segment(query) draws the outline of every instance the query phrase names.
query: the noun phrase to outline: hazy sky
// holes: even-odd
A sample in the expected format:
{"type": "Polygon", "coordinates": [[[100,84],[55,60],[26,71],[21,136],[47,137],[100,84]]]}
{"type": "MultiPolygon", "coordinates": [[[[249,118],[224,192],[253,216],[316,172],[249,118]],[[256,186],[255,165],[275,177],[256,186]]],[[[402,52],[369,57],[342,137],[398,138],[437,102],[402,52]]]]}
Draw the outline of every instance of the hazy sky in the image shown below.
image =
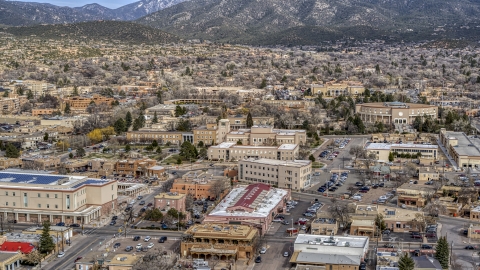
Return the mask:
{"type": "Polygon", "coordinates": [[[137,0],[75,0],[77,1],[69,0],[16,0],[18,1],[29,2],[33,2],[48,3],[59,6],[80,7],[87,4],[96,3],[109,8],[117,8],[121,6],[135,2],[139,1],[137,0]]]}

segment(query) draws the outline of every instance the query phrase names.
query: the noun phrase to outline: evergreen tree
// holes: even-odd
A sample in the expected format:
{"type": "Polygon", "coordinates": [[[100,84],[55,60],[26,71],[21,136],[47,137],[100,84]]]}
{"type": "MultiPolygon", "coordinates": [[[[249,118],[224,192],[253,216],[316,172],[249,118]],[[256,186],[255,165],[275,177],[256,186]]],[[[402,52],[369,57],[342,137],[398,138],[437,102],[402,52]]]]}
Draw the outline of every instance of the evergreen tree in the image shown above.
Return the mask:
{"type": "Polygon", "coordinates": [[[153,148],[158,147],[158,142],[155,140],[153,140],[151,145],[153,146],[151,147],[155,147],[153,148]]]}
{"type": "Polygon", "coordinates": [[[68,103],[67,102],[64,109],[64,113],[66,114],[70,114],[71,113],[70,104],[68,103]]]}
{"type": "Polygon", "coordinates": [[[393,162],[394,159],[393,152],[390,152],[388,158],[389,162],[393,162]]]}
{"type": "Polygon", "coordinates": [[[3,94],[3,97],[8,97],[9,95],[9,91],[7,90],[5,90],[3,94]]]}
{"type": "Polygon", "coordinates": [[[126,130],[127,132],[128,130],[132,125],[132,123],[133,119],[130,111],[128,111],[125,118],[126,130]]]}
{"type": "Polygon", "coordinates": [[[28,90],[27,95],[27,99],[29,99],[30,100],[34,98],[33,94],[31,90],[28,90]]]}
{"type": "Polygon", "coordinates": [[[45,131],[44,138],[43,137],[44,141],[48,141],[49,137],[49,134],[46,132],[45,131]]]}
{"type": "Polygon", "coordinates": [[[161,104],[163,103],[163,94],[161,90],[158,90],[156,94],[158,102],[161,104]]]}
{"type": "Polygon", "coordinates": [[[55,243],[54,243],[51,235],[50,234],[50,222],[48,221],[44,221],[43,224],[43,228],[42,233],[39,240],[39,251],[44,254],[48,254],[49,253],[55,248],[55,243]]]}
{"type": "Polygon", "coordinates": [[[158,119],[157,114],[155,111],[154,114],[152,121],[153,124],[158,123],[158,119]]]}
{"type": "Polygon", "coordinates": [[[309,157],[309,161],[310,160],[313,162],[315,162],[316,159],[315,158],[313,154],[312,153],[309,157]]]}
{"type": "Polygon", "coordinates": [[[125,147],[125,152],[127,152],[127,153],[131,151],[131,147],[128,143],[125,147]]]}
{"type": "Polygon", "coordinates": [[[86,153],[83,147],[79,147],[76,149],[76,153],[78,157],[83,157],[87,154],[86,153]]]}
{"type": "Polygon", "coordinates": [[[78,87],[76,86],[73,87],[73,91],[72,95],[75,96],[79,96],[78,87]]]}
{"type": "Polygon", "coordinates": [[[180,155],[184,157],[186,159],[195,158],[198,156],[198,152],[194,145],[193,145],[188,141],[184,141],[186,142],[182,143],[180,151],[180,155]]]}
{"type": "Polygon", "coordinates": [[[115,120],[114,126],[114,129],[117,134],[121,134],[122,132],[126,131],[126,124],[123,118],[119,118],[116,122],[115,120]]]}
{"type": "Polygon", "coordinates": [[[262,79],[262,81],[259,87],[261,89],[265,88],[267,85],[266,79],[262,79]]]}
{"type": "Polygon", "coordinates": [[[438,238],[436,249],[435,257],[440,263],[443,269],[448,269],[449,267],[449,248],[447,240],[445,236],[438,238]]]}
{"type": "Polygon", "coordinates": [[[247,115],[246,124],[247,128],[251,128],[253,125],[253,121],[251,113],[249,112],[247,115]]]}
{"type": "Polygon", "coordinates": [[[20,152],[19,151],[13,144],[9,143],[7,143],[5,151],[6,151],[5,156],[9,158],[18,158],[20,156],[20,152]]]}
{"type": "Polygon", "coordinates": [[[404,252],[402,256],[400,258],[398,262],[399,270],[414,270],[415,266],[415,264],[413,260],[409,255],[407,252],[404,252]]]}

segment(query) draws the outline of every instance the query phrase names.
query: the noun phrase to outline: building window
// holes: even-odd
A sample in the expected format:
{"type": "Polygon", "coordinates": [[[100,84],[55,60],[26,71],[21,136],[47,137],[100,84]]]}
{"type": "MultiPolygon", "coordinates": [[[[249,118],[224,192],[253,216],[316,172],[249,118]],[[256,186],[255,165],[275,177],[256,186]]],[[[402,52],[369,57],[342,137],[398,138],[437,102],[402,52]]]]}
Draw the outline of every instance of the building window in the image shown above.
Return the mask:
{"type": "Polygon", "coordinates": [[[58,194],[54,194],[54,197],[57,198],[58,198],[58,194]]]}
{"type": "Polygon", "coordinates": [[[49,208],[49,204],[48,205],[47,203],[46,208],[49,208]]]}
{"type": "Polygon", "coordinates": [[[38,208],[41,208],[41,204],[38,204],[38,208]]]}
{"type": "Polygon", "coordinates": [[[46,197],[49,198],[49,194],[46,194],[46,197]]]}
{"type": "Polygon", "coordinates": [[[58,205],[56,204],[55,203],[55,208],[58,209],[58,205]]]}
{"type": "Polygon", "coordinates": [[[5,205],[8,206],[8,202],[5,202],[5,205]]]}
{"type": "Polygon", "coordinates": [[[8,191],[6,191],[5,195],[8,196],[8,191]]]}
{"type": "Polygon", "coordinates": [[[17,203],[13,202],[13,206],[16,206],[16,204],[17,203]]]}
{"type": "Polygon", "coordinates": [[[36,195],[39,197],[41,197],[41,194],[39,193],[36,195]]]}
{"type": "Polygon", "coordinates": [[[15,192],[12,192],[12,196],[15,196],[15,192]]]}

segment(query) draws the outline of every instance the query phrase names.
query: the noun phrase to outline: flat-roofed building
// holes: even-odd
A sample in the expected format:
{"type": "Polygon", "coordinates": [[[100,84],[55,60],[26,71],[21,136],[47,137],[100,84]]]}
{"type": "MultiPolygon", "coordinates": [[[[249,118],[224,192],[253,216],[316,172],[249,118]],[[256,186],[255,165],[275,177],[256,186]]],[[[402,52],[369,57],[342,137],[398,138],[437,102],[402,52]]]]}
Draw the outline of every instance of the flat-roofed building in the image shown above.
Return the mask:
{"type": "Polygon", "coordinates": [[[431,196],[431,195],[435,194],[435,187],[432,185],[423,185],[406,183],[397,188],[397,197],[398,195],[397,205],[401,205],[403,204],[413,206],[421,207],[425,206],[426,198],[431,196]]]}
{"type": "Polygon", "coordinates": [[[226,135],[225,142],[231,142],[235,143],[240,142],[244,145],[269,145],[292,144],[306,144],[306,131],[304,130],[275,129],[271,126],[253,126],[249,129],[239,129],[235,131],[232,131],[226,135]]]}
{"type": "Polygon", "coordinates": [[[139,159],[134,159],[120,160],[116,162],[115,167],[114,173],[123,176],[129,176],[134,177],[139,176],[143,176],[148,174],[148,169],[152,167],[156,166],[156,160],[151,159],[147,158],[137,158],[139,159]]]}
{"type": "Polygon", "coordinates": [[[434,170],[433,168],[427,167],[420,167],[418,170],[418,175],[419,181],[423,182],[426,181],[435,181],[439,180],[439,172],[434,170]]]}
{"type": "Polygon", "coordinates": [[[302,160],[284,161],[272,159],[263,159],[265,158],[258,159],[251,158],[238,161],[238,180],[244,182],[259,183],[263,183],[279,187],[280,188],[285,188],[295,190],[302,190],[308,188],[311,184],[311,174],[312,172],[310,160],[302,160]]]}
{"type": "Polygon", "coordinates": [[[368,103],[356,104],[356,114],[357,112],[364,123],[373,123],[380,122],[386,124],[405,124],[412,125],[418,116],[423,117],[428,116],[435,120],[438,118],[438,106],[413,103],[393,102],[378,102],[376,103],[368,103]]]}
{"type": "Polygon", "coordinates": [[[462,132],[458,132],[448,131],[445,129],[440,129],[439,140],[443,145],[450,156],[460,168],[480,168],[480,138],[477,136],[469,136],[462,132]]]}
{"type": "Polygon", "coordinates": [[[130,131],[126,133],[126,139],[128,142],[143,143],[150,143],[156,140],[160,144],[165,144],[168,142],[175,145],[180,145],[186,141],[193,143],[194,138],[193,133],[189,132],[170,131],[166,131],[155,129],[142,129],[137,131],[130,131]]]}
{"type": "Polygon", "coordinates": [[[363,236],[329,236],[317,235],[299,234],[295,240],[293,253],[290,259],[290,263],[298,265],[306,265],[323,266],[327,269],[341,269],[358,270],[361,263],[363,262],[369,247],[369,237],[363,236]]]}
{"type": "Polygon", "coordinates": [[[361,95],[365,92],[365,87],[359,82],[344,82],[340,83],[328,82],[324,84],[312,84],[311,87],[312,94],[315,95],[322,93],[324,97],[334,97],[342,95],[347,96],[354,96],[361,95]]]}
{"type": "Polygon", "coordinates": [[[4,157],[0,158],[0,169],[3,170],[9,168],[16,168],[21,166],[22,164],[22,163],[21,159],[17,158],[11,158],[4,157]]]}
{"type": "Polygon", "coordinates": [[[193,259],[203,259],[208,260],[215,256],[224,261],[229,260],[246,259],[256,257],[255,242],[259,234],[258,229],[247,225],[212,223],[208,224],[196,224],[183,233],[181,243],[180,251],[182,257],[190,257],[193,259]]]}
{"type": "Polygon", "coordinates": [[[114,98],[106,97],[99,95],[94,94],[92,97],[81,97],[79,96],[75,97],[71,97],[64,99],[65,103],[70,105],[70,109],[73,111],[79,111],[81,112],[86,111],[87,107],[93,102],[97,105],[99,105],[103,103],[109,108],[111,107],[111,103],[115,100],[114,98]]]}
{"type": "Polygon", "coordinates": [[[219,186],[220,188],[223,184],[225,190],[223,194],[219,195],[222,197],[229,192],[230,181],[227,177],[223,176],[217,176],[211,173],[200,171],[190,171],[185,174],[180,178],[175,179],[170,192],[174,193],[183,194],[188,194],[192,195],[195,199],[199,200],[204,199],[210,200],[216,198],[215,190],[214,186],[219,186]]]}
{"type": "Polygon", "coordinates": [[[154,197],[154,207],[160,209],[160,210],[165,209],[167,212],[170,208],[174,208],[180,212],[186,213],[185,205],[186,195],[187,194],[179,194],[175,192],[170,192],[166,193],[160,193],[154,197]]]}
{"type": "MultiPolygon", "coordinates": [[[[232,117],[228,117],[229,123],[230,121],[230,126],[232,130],[247,129],[248,129],[247,124],[246,126],[247,115],[239,115],[232,117]]],[[[254,127],[255,126],[269,126],[273,125],[274,121],[273,117],[264,116],[266,117],[252,117],[254,127]]]]}
{"type": "Polygon", "coordinates": [[[54,113],[55,109],[47,108],[43,109],[32,109],[32,116],[36,116],[51,115],[54,113]]]}
{"type": "Polygon", "coordinates": [[[401,144],[379,143],[369,143],[365,145],[365,151],[376,154],[377,160],[387,162],[388,158],[390,152],[398,154],[405,154],[416,155],[420,153],[422,158],[438,159],[439,155],[438,154],[438,145],[413,144],[401,144]]]}
{"type": "Polygon", "coordinates": [[[311,234],[318,235],[336,235],[338,230],[338,223],[336,219],[332,218],[316,218],[311,222],[310,227],[311,234]]]}
{"type": "Polygon", "coordinates": [[[107,253],[104,251],[94,251],[88,253],[79,259],[75,263],[75,270],[81,270],[96,269],[96,267],[100,267],[101,269],[116,270],[131,270],[137,262],[139,260],[143,257],[137,254],[121,253],[117,253],[113,252],[107,253]]]}
{"type": "Polygon", "coordinates": [[[36,172],[31,172],[26,171],[21,173],[16,170],[8,169],[10,170],[0,172],[0,214],[4,215],[2,220],[16,220],[20,222],[27,222],[40,223],[45,220],[55,223],[61,222],[86,224],[102,216],[111,212],[117,208],[117,181],[98,179],[91,179],[80,176],[43,174],[36,172]]]}
{"type": "Polygon", "coordinates": [[[200,141],[207,145],[211,145],[217,143],[221,143],[226,140],[226,136],[230,131],[230,122],[226,119],[220,119],[218,124],[208,124],[205,126],[198,127],[193,129],[193,142],[196,146],[200,141]]]}
{"type": "Polygon", "coordinates": [[[265,184],[258,183],[245,186],[239,186],[235,188],[219,202],[216,206],[204,219],[204,223],[236,223],[253,226],[259,229],[261,234],[265,234],[273,220],[274,216],[278,213],[285,211],[286,202],[290,199],[290,190],[275,188],[265,184]]]}
{"type": "Polygon", "coordinates": [[[298,157],[299,146],[295,144],[283,144],[279,146],[265,146],[243,145],[239,145],[233,142],[225,142],[218,145],[213,146],[209,147],[208,152],[208,160],[222,160],[226,161],[235,160],[240,160],[250,158],[260,158],[282,160],[286,161],[289,160],[294,160],[298,157]]]}

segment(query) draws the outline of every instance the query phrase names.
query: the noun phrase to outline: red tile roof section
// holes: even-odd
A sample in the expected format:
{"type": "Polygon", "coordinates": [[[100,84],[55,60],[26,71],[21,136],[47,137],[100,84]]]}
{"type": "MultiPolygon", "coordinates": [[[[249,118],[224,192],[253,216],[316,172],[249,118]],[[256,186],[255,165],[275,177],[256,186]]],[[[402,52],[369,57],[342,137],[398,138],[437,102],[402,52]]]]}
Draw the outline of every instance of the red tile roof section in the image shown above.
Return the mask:
{"type": "Polygon", "coordinates": [[[269,191],[271,187],[268,185],[262,183],[258,183],[256,184],[252,184],[246,187],[246,191],[243,196],[239,199],[233,207],[237,207],[239,206],[248,208],[252,208],[251,205],[256,199],[260,194],[263,191],[269,191]]]}
{"type": "Polygon", "coordinates": [[[13,242],[5,241],[0,247],[0,251],[19,251],[19,249],[22,253],[27,254],[33,251],[36,248],[31,243],[23,242],[13,242]]]}

